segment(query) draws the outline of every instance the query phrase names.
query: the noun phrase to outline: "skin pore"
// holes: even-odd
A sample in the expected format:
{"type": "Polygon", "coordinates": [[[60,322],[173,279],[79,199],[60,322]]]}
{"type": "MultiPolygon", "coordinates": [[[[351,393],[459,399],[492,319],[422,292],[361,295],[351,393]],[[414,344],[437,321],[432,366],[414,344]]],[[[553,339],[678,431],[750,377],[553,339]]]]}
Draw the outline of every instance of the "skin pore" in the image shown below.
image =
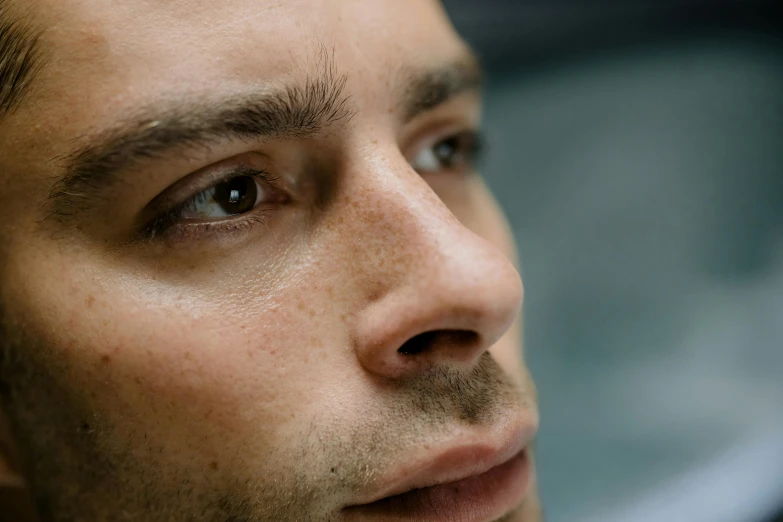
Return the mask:
{"type": "MultiPolygon", "coordinates": [[[[371,497],[402,462],[416,464],[453,439],[478,440],[522,424],[529,442],[537,427],[534,387],[519,355],[522,285],[514,263],[514,247],[505,221],[474,167],[480,116],[480,69],[435,0],[128,0],[37,0],[9,3],[8,12],[40,26],[41,61],[23,101],[0,117],[0,344],[0,400],[42,521],[146,521],[319,522],[357,520],[349,508],[371,497]]],[[[540,522],[540,512],[534,486],[525,499],[503,522],[540,522]]]]}

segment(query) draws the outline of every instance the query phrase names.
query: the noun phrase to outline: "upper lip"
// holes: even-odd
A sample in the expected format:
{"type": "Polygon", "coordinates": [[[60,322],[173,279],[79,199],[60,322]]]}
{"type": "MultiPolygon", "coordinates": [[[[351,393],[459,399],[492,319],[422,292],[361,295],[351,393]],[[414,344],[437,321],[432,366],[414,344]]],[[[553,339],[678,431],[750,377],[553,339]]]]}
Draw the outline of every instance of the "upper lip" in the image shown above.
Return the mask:
{"type": "Polygon", "coordinates": [[[512,419],[509,418],[489,430],[465,431],[445,444],[416,455],[402,464],[396,467],[373,484],[372,492],[365,500],[358,502],[353,506],[368,504],[417,489],[455,482],[484,473],[510,460],[526,448],[533,438],[537,430],[537,420],[535,415],[529,412],[512,419]]]}

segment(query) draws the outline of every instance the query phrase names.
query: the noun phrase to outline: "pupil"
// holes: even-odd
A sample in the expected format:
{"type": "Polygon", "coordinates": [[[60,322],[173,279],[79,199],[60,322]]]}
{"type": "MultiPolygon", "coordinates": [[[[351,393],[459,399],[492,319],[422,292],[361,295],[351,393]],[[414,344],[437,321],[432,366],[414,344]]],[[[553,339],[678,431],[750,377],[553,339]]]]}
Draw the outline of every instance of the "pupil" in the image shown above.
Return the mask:
{"type": "Polygon", "coordinates": [[[241,176],[231,179],[216,186],[213,199],[221,208],[225,213],[231,215],[244,213],[253,209],[257,198],[257,187],[254,178],[247,176],[241,176]]]}
{"type": "Polygon", "coordinates": [[[453,165],[455,159],[456,149],[456,144],[454,139],[449,139],[444,141],[437,145],[435,151],[438,158],[443,164],[444,166],[449,167],[453,165]]]}

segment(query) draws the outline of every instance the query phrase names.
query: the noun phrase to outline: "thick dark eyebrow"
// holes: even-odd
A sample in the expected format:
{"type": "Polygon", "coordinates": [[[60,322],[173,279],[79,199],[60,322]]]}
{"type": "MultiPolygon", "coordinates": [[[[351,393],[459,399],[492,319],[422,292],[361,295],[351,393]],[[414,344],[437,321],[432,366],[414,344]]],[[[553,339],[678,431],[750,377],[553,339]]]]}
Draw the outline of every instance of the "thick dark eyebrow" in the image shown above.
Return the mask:
{"type": "Polygon", "coordinates": [[[51,162],[64,165],[65,174],[50,188],[47,215],[68,218],[88,208],[100,192],[118,180],[120,171],[132,168],[142,161],[157,158],[183,148],[204,146],[219,140],[234,138],[248,139],[303,138],[315,135],[331,125],[351,117],[353,113],[349,105],[349,97],[344,94],[347,76],[336,75],[332,66],[327,64],[321,77],[285,87],[242,95],[215,103],[208,101],[190,101],[160,105],[140,110],[138,116],[126,118],[124,123],[86,139],[89,143],[68,156],[52,158],[51,162]]]}
{"type": "Polygon", "coordinates": [[[15,111],[30,91],[32,81],[43,65],[44,58],[40,42],[42,30],[34,25],[31,21],[12,13],[7,0],[0,0],[0,118],[15,111]]]}
{"type": "Polygon", "coordinates": [[[401,99],[401,109],[406,121],[410,121],[419,115],[432,109],[467,91],[480,92],[483,82],[483,74],[480,64],[473,54],[468,53],[457,59],[432,68],[424,69],[404,69],[402,74],[403,82],[403,95],[401,99]]]}

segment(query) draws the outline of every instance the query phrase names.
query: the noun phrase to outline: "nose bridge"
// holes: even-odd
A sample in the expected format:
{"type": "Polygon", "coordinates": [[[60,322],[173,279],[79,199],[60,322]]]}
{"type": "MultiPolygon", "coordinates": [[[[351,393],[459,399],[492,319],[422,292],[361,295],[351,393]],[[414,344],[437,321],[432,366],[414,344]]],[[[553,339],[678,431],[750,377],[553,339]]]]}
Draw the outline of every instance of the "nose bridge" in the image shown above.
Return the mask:
{"type": "Polygon", "coordinates": [[[463,226],[427,184],[402,158],[387,157],[373,162],[368,171],[356,176],[350,204],[353,241],[351,268],[364,292],[363,305],[356,324],[355,341],[360,361],[368,370],[388,376],[402,376],[421,368],[444,364],[469,366],[506,331],[518,313],[521,302],[521,283],[514,267],[499,249],[463,226]]]}
{"type": "Polygon", "coordinates": [[[437,277],[445,271],[457,270],[473,256],[482,254],[476,243],[484,242],[463,226],[429,186],[401,157],[386,157],[371,161],[363,169],[350,196],[355,250],[353,256],[358,261],[356,269],[372,268],[372,278],[383,276],[388,285],[403,283],[399,280],[420,277],[424,272],[433,271],[430,277],[437,277]]]}

